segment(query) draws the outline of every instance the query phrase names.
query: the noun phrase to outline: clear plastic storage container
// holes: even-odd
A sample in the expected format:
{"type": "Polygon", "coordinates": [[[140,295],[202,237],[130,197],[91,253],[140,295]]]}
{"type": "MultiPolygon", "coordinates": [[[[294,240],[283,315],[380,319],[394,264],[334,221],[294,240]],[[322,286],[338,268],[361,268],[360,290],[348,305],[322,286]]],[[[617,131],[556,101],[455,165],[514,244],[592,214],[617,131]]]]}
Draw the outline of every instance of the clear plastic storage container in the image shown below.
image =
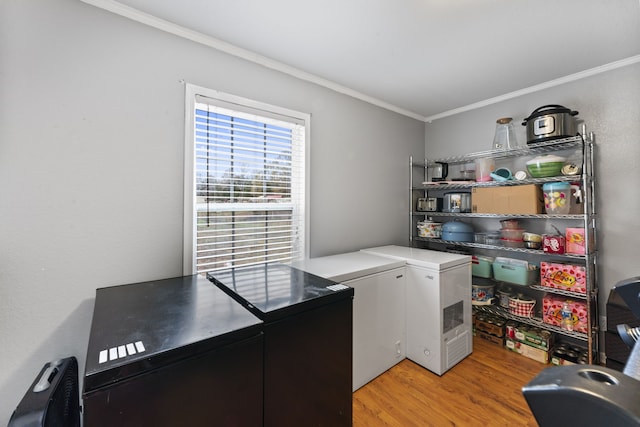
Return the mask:
{"type": "Polygon", "coordinates": [[[571,191],[571,187],[570,183],[564,182],[553,182],[544,184],[542,188],[543,189],[545,209],[547,214],[560,214],[564,215],[569,214],[570,210],[571,191]]]}

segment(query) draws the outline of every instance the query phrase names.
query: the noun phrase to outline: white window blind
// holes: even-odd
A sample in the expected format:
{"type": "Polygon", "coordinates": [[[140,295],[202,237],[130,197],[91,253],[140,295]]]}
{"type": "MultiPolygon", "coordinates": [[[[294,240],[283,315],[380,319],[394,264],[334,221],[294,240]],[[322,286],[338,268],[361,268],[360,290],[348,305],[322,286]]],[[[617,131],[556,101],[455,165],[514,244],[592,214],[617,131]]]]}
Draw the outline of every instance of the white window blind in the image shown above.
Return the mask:
{"type": "Polygon", "coordinates": [[[305,187],[306,118],[280,114],[274,107],[249,105],[234,97],[211,97],[197,95],[193,98],[192,113],[193,149],[191,182],[193,233],[190,246],[193,274],[237,266],[276,262],[286,262],[304,257],[305,245],[305,187]]]}

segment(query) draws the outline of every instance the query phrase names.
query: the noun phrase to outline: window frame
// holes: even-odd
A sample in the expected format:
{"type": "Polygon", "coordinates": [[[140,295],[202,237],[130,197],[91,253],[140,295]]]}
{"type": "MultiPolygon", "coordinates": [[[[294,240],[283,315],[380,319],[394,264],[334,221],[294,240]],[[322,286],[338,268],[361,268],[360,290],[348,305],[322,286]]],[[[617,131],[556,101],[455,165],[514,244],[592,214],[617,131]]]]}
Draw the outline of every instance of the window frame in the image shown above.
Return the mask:
{"type": "Polygon", "coordinates": [[[307,258],[309,253],[310,203],[310,114],[284,108],[188,83],[185,83],[184,174],[184,188],[183,239],[183,275],[192,275],[197,273],[196,241],[197,223],[195,219],[196,211],[195,183],[196,179],[195,148],[195,106],[198,96],[214,99],[224,106],[236,106],[238,110],[248,109],[253,111],[258,110],[263,111],[266,118],[272,115],[289,117],[296,121],[303,121],[305,126],[304,143],[304,201],[303,206],[304,212],[303,221],[304,245],[302,257],[307,258]]]}

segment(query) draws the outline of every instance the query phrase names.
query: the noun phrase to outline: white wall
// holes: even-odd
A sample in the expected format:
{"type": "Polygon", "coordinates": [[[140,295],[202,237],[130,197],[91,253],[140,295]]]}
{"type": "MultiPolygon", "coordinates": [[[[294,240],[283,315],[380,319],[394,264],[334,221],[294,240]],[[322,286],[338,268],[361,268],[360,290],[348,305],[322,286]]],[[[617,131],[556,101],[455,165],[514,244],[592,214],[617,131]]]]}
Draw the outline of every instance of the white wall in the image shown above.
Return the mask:
{"type": "Polygon", "coordinates": [[[79,359],[82,376],[95,288],[182,275],[182,255],[184,86],[180,80],[311,114],[311,256],[332,254],[385,243],[406,243],[408,226],[407,157],[424,155],[424,124],[319,87],[153,29],[74,0],[6,0],[0,3],[0,240],[0,425],[4,425],[44,362],[74,354],[79,359]]]}
{"type": "Polygon", "coordinates": [[[596,192],[597,200],[598,274],[600,289],[600,306],[602,315],[610,289],[620,280],[640,275],[639,253],[640,239],[640,223],[637,216],[640,211],[640,192],[637,187],[640,182],[640,63],[629,66],[468,112],[437,120],[427,124],[426,137],[426,154],[432,158],[461,155],[467,152],[490,150],[495,130],[495,119],[502,117],[513,117],[517,124],[519,141],[522,145],[526,141],[525,128],[519,124],[536,108],[548,104],[560,104],[578,111],[578,117],[585,121],[587,128],[596,134],[596,192]]]}

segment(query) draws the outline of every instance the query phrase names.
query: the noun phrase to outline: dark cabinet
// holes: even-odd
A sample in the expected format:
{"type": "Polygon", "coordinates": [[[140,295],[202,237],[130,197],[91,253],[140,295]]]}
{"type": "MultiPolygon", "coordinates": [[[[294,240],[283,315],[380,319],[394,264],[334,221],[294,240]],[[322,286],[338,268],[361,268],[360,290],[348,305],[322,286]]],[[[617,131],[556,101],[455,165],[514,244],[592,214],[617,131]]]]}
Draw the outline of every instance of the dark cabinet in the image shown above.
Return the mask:
{"type": "Polygon", "coordinates": [[[264,321],[264,426],[269,427],[328,426],[335,427],[352,425],[352,361],[353,289],[349,287],[285,265],[269,264],[213,273],[208,276],[215,284],[264,321]]]}
{"type": "Polygon", "coordinates": [[[353,289],[284,265],[264,265],[252,269],[216,274],[217,281],[198,276],[191,276],[97,289],[86,362],[83,393],[85,426],[267,426],[352,426],[352,309],[353,289]]]}
{"type": "Polygon", "coordinates": [[[263,409],[262,400],[263,387],[262,374],[262,335],[198,355],[194,355],[127,380],[116,382],[84,395],[84,421],[86,426],[201,426],[258,426],[262,424],[263,409]]]}
{"type": "Polygon", "coordinates": [[[261,426],[263,414],[263,323],[203,277],[188,276],[170,279],[97,289],[85,370],[83,398],[84,404],[84,425],[89,427],[100,426],[261,426]]]}

